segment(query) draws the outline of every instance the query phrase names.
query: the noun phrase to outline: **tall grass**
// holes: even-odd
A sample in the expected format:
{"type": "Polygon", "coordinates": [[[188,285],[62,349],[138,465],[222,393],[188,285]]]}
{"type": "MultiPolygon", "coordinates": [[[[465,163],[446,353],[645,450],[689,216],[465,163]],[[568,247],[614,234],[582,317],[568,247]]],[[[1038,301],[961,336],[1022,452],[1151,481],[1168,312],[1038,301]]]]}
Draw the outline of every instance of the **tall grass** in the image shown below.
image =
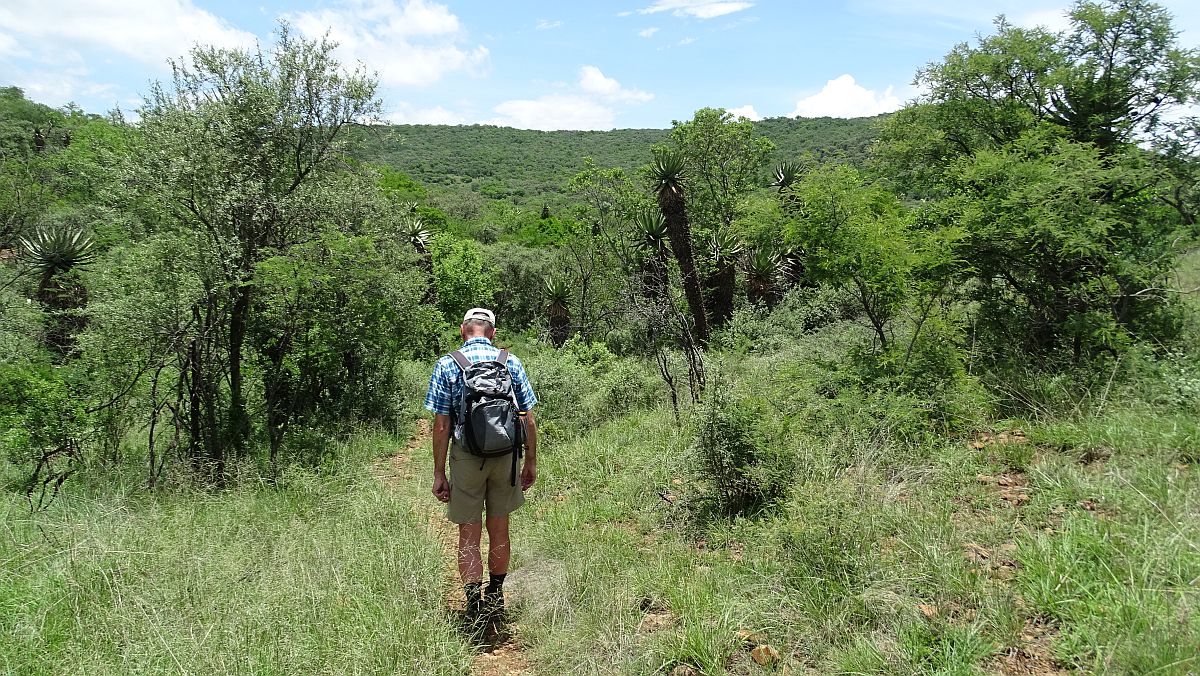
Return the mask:
{"type": "MultiPolygon", "coordinates": [[[[0,669],[13,673],[422,673],[463,674],[471,654],[443,609],[442,547],[406,494],[385,486],[360,464],[358,471],[330,474],[292,473],[280,489],[245,487],[217,493],[185,491],[152,495],[70,490],[46,512],[30,515],[24,500],[5,494],[0,509],[0,669]]],[[[381,436],[366,443],[378,452],[395,443],[381,436]]]]}

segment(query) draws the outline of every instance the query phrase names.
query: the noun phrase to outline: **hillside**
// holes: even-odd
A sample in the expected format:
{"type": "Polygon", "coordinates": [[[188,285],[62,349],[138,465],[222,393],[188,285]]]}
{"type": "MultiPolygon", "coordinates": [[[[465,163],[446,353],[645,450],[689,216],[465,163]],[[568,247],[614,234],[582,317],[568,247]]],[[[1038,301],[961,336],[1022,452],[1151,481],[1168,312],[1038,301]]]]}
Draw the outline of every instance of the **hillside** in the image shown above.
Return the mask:
{"type": "MultiPolygon", "coordinates": [[[[621,167],[631,172],[648,161],[650,146],[666,141],[668,129],[623,129],[608,131],[538,131],[489,126],[401,125],[359,130],[354,154],[365,161],[391,166],[438,192],[466,189],[489,198],[510,198],[519,203],[538,204],[544,201],[554,204],[563,197],[563,183],[583,167],[583,158],[592,157],[600,167],[621,167]]],[[[777,147],[770,164],[811,153],[819,158],[843,157],[854,163],[860,162],[876,135],[875,128],[880,117],[850,119],[828,118],[772,118],[755,123],[761,134],[772,140],[777,147]]]]}

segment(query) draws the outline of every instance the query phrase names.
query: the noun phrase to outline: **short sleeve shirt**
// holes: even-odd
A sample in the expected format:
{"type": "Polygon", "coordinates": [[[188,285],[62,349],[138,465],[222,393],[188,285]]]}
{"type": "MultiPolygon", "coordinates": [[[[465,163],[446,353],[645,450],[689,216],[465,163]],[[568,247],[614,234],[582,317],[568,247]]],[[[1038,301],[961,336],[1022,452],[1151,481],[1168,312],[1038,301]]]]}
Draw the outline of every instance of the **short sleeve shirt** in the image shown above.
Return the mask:
{"type": "MultiPolygon", "coordinates": [[[[424,405],[426,409],[435,414],[450,415],[452,410],[461,400],[464,383],[461,369],[451,356],[445,355],[438,360],[434,367],[424,405]]],[[[522,411],[531,410],[537,403],[537,398],[520,359],[509,353],[506,364],[512,378],[513,389],[518,405],[522,411]]],[[[500,352],[486,337],[474,337],[463,344],[459,349],[468,360],[474,362],[497,359],[500,352]]]]}

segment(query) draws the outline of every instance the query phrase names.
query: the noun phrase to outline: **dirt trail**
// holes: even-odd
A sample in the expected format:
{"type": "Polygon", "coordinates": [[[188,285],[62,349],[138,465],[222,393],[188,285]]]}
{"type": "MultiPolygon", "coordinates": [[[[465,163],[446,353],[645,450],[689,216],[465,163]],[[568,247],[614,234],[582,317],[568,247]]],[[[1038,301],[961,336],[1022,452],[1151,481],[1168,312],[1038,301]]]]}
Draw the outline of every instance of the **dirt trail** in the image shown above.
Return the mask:
{"type": "MultiPolygon", "coordinates": [[[[397,488],[403,487],[417,499],[414,509],[423,516],[441,543],[444,554],[443,588],[447,610],[461,623],[465,606],[457,569],[457,533],[453,525],[445,518],[443,507],[435,501],[429,490],[433,479],[420,458],[431,453],[431,429],[429,420],[420,418],[414,435],[400,452],[378,462],[374,473],[386,483],[397,488]]],[[[526,658],[514,624],[504,623],[492,623],[482,637],[464,637],[477,643],[478,650],[471,667],[471,676],[534,676],[535,672],[526,658]]],[[[481,546],[486,551],[486,536],[481,546]]]]}

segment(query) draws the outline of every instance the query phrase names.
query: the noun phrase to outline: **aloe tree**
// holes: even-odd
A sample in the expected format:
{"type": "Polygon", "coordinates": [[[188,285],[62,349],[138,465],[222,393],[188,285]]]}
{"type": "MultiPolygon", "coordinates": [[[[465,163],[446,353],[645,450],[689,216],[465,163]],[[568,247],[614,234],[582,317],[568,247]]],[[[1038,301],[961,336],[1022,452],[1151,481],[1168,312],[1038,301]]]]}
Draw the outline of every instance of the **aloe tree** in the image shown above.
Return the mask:
{"type": "Polygon", "coordinates": [[[691,229],[687,214],[685,199],[686,178],[684,157],[679,153],[668,150],[658,153],[650,167],[649,176],[662,214],[665,220],[672,249],[681,271],[686,299],[693,319],[696,340],[702,345],[707,345],[709,338],[709,326],[703,299],[703,294],[694,259],[691,237],[691,229]]]}
{"type": "Polygon", "coordinates": [[[570,294],[570,287],[566,280],[560,277],[552,277],[545,279],[544,290],[547,303],[546,310],[548,315],[551,340],[555,347],[562,347],[569,337],[571,322],[569,306],[570,294]]]}
{"type": "Polygon", "coordinates": [[[92,239],[81,230],[62,225],[38,228],[32,236],[19,238],[22,261],[38,279],[37,298],[51,312],[51,320],[47,332],[47,345],[62,354],[68,352],[73,344],[74,335],[82,326],[81,318],[70,314],[87,304],[87,290],[73,273],[87,265],[95,259],[96,254],[92,239]]]}
{"type": "Polygon", "coordinates": [[[399,229],[400,237],[412,247],[420,258],[420,264],[427,276],[427,287],[423,303],[435,306],[437,302],[436,288],[433,282],[433,261],[430,246],[432,238],[432,234],[419,215],[415,215],[415,203],[409,215],[401,220],[399,229]]]}
{"type": "Polygon", "coordinates": [[[773,180],[770,186],[776,187],[781,194],[794,183],[800,176],[802,169],[800,164],[788,161],[781,161],[775,168],[773,174],[773,180]]]}
{"type": "Polygon", "coordinates": [[[709,261],[711,265],[711,272],[705,280],[712,320],[715,325],[722,325],[732,316],[734,291],[736,280],[736,265],[743,248],[738,238],[727,228],[720,228],[711,234],[708,244],[709,261]]]}
{"type": "Polygon", "coordinates": [[[665,220],[658,209],[652,207],[636,212],[633,221],[635,238],[634,247],[644,255],[641,265],[642,292],[648,297],[654,299],[663,299],[666,295],[668,279],[667,262],[669,239],[665,220]]]}
{"type": "Polygon", "coordinates": [[[777,296],[777,289],[784,273],[784,262],[782,256],[770,245],[763,245],[752,251],[745,259],[745,269],[747,277],[747,289],[748,299],[754,303],[764,303],[769,306],[775,303],[777,296]]]}

